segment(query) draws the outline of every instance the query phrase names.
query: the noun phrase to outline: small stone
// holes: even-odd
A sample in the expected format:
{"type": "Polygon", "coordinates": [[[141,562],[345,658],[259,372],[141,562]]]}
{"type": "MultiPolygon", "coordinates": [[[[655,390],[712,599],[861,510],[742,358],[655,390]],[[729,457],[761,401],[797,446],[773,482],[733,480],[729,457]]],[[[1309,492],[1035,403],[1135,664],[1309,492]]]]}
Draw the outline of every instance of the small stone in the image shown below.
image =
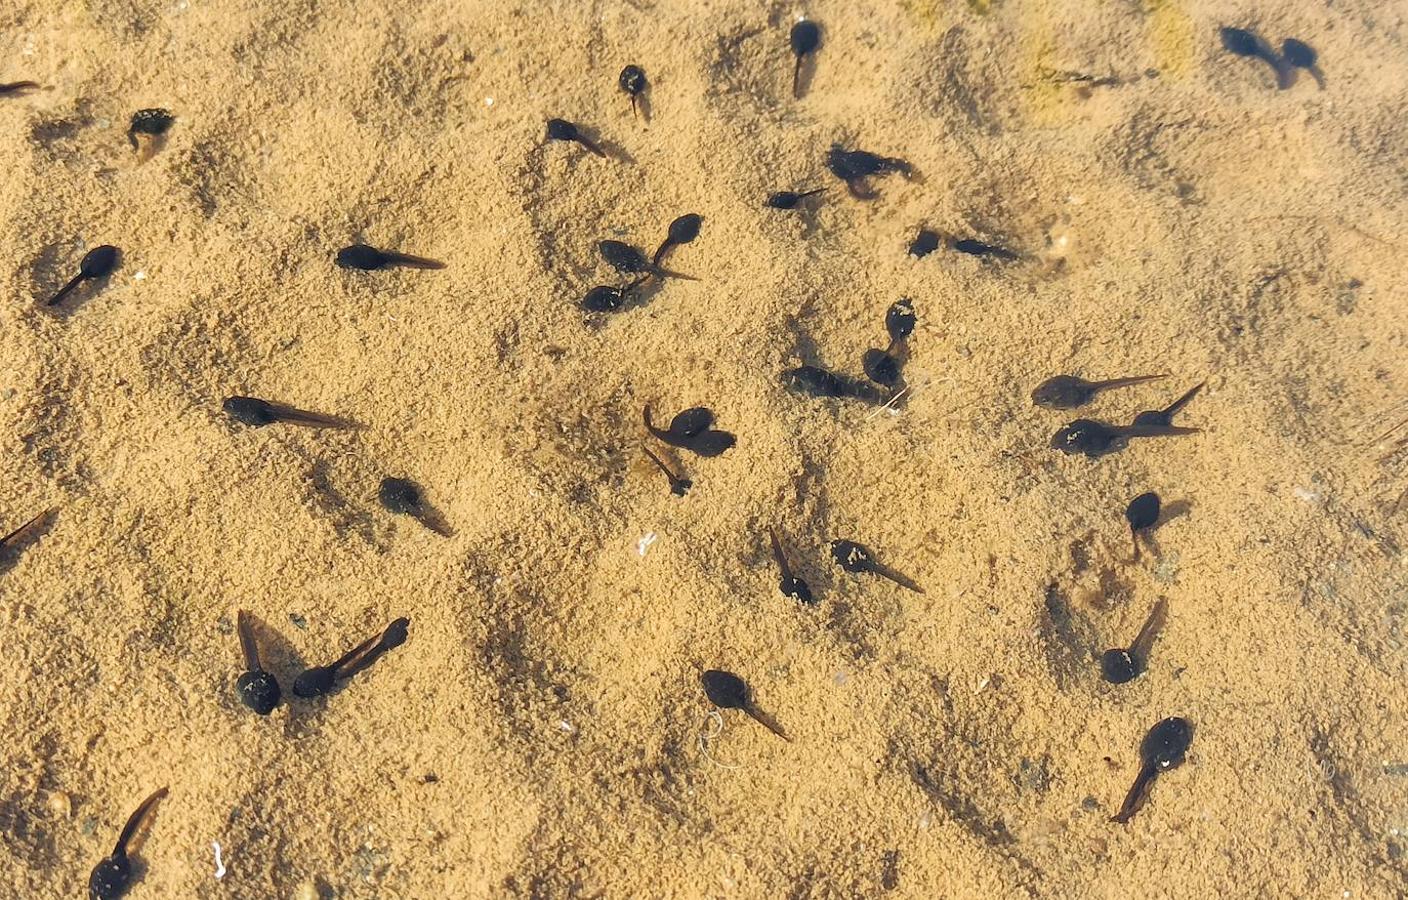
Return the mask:
{"type": "Polygon", "coordinates": [[[56,817],[66,819],[72,816],[72,801],[69,795],[61,791],[50,792],[45,801],[46,808],[56,817]]]}
{"type": "Polygon", "coordinates": [[[312,879],[305,879],[296,888],[292,896],[292,900],[321,900],[320,893],[316,884],[312,879]]]}

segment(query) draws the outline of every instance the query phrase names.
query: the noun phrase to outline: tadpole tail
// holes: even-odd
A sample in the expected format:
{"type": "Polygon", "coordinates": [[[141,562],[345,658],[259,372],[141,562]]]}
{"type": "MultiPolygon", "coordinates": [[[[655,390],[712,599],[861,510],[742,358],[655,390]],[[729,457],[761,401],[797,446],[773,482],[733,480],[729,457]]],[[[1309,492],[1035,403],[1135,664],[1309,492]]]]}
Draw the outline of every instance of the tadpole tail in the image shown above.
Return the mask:
{"type": "Polygon", "coordinates": [[[57,305],[69,294],[81,284],[84,279],[84,275],[80,274],[75,276],[67,283],[48,301],[46,305],[51,306],[57,305]]]}
{"type": "Polygon", "coordinates": [[[791,579],[792,575],[784,554],[780,539],[775,528],[770,527],[769,531],[771,543],[771,547],[774,559],[780,570],[782,579],[787,580],[791,579]]]}
{"type": "Polygon", "coordinates": [[[142,825],[144,821],[155,805],[168,794],[168,787],[163,787],[155,792],[145,800],[129,818],[118,838],[113,855],[120,857],[125,855],[127,845],[142,825]]]}
{"type": "Polygon", "coordinates": [[[1191,427],[1152,425],[1130,425],[1116,429],[1118,434],[1125,437],[1153,437],[1187,435],[1202,433],[1202,428],[1191,427]]]}
{"type": "Polygon", "coordinates": [[[923,594],[926,592],[915,581],[893,569],[880,563],[875,563],[873,569],[874,573],[916,593],[923,594]]]}
{"type": "Polygon", "coordinates": [[[802,64],[802,56],[798,55],[795,63],[794,70],[793,87],[792,85],[794,99],[800,99],[800,71],[802,64]]]}
{"type": "Polygon", "coordinates": [[[1150,786],[1157,773],[1156,769],[1151,766],[1143,766],[1126,796],[1120,809],[1116,815],[1112,817],[1110,821],[1125,825],[1142,806],[1146,798],[1150,786]]]}
{"type": "Polygon", "coordinates": [[[4,551],[23,541],[28,537],[50,516],[57,512],[57,507],[51,507],[40,513],[0,539],[0,551],[4,551]]]}
{"type": "Polygon", "coordinates": [[[674,247],[673,243],[668,237],[661,244],[655,253],[652,258],[652,268],[659,268],[661,262],[674,247]]]}
{"type": "Polygon", "coordinates": [[[674,474],[666,465],[663,460],[647,447],[642,446],[643,451],[666,476],[672,480],[676,477],[674,474]]]}
{"type": "Polygon", "coordinates": [[[666,430],[659,429],[653,425],[649,403],[644,407],[643,414],[643,419],[646,429],[655,437],[663,442],[672,446],[678,445],[672,434],[666,430]]]}
{"type": "Polygon", "coordinates": [[[375,657],[380,653],[383,635],[379,633],[359,644],[326,668],[332,671],[333,680],[345,680],[375,661],[375,657]]]}
{"type": "Polygon", "coordinates": [[[1171,417],[1177,413],[1197,396],[1207,382],[1202,382],[1192,388],[1163,410],[1162,413],[1165,417],[1171,417]]]}
{"type": "Polygon", "coordinates": [[[670,278],[696,282],[702,280],[698,277],[662,268],[653,267],[652,271],[648,274],[663,278],[670,278]]]}
{"type": "Polygon", "coordinates": [[[388,263],[408,268],[431,270],[437,270],[446,268],[446,264],[440,261],[417,256],[390,251],[382,251],[388,263]]]}
{"type": "Polygon", "coordinates": [[[1169,376],[1166,374],[1138,376],[1106,380],[1093,383],[1092,387],[1098,390],[1113,389],[1165,378],[1169,376]]]}
{"type": "Polygon", "coordinates": [[[750,704],[744,708],[745,713],[779,737],[791,743],[792,739],[784,730],[770,715],[750,704]]]}
{"type": "Polygon", "coordinates": [[[1131,657],[1135,659],[1136,663],[1142,666],[1148,655],[1152,642],[1163,625],[1166,617],[1167,607],[1167,602],[1166,598],[1159,598],[1128,650],[1131,657]]]}
{"type": "Polygon", "coordinates": [[[241,609],[237,615],[237,629],[246,670],[252,672],[261,671],[256,640],[254,634],[252,617],[248,611],[241,609]]]}
{"type": "Polygon", "coordinates": [[[18,93],[29,90],[37,89],[41,86],[38,82],[26,80],[22,81],[0,84],[0,96],[18,93]]]}
{"type": "Polygon", "coordinates": [[[439,536],[449,538],[455,533],[443,516],[437,511],[426,507],[416,518],[426,528],[439,536]]]}
{"type": "Polygon", "coordinates": [[[323,414],[274,403],[269,403],[276,417],[286,422],[307,427],[349,430],[354,430],[364,428],[362,424],[349,419],[323,414]]]}

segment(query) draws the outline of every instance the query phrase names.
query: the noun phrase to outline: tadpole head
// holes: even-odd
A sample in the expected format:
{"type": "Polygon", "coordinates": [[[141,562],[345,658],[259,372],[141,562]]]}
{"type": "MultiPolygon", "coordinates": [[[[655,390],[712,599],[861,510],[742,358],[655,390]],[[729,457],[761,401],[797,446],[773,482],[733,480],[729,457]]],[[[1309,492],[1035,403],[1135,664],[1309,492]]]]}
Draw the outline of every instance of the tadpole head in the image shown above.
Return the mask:
{"type": "Polygon", "coordinates": [[[408,479],[389,477],[383,479],[379,489],[378,499],[384,507],[393,513],[420,516],[423,511],[421,494],[417,486],[408,479]]]}
{"type": "Polygon", "coordinates": [[[1129,503],[1125,512],[1125,517],[1132,530],[1138,531],[1152,527],[1157,521],[1160,514],[1161,504],[1159,495],[1154,492],[1147,492],[1136,497],[1129,503]]]}
{"type": "Polygon", "coordinates": [[[872,553],[864,546],[849,540],[840,539],[831,542],[830,551],[833,558],[844,570],[850,573],[867,573],[873,571],[875,566],[875,561],[872,553]]]}
{"type": "Polygon", "coordinates": [[[691,438],[703,433],[711,427],[716,419],[710,408],[700,406],[687,409],[679,413],[672,419],[668,430],[671,435],[678,438],[691,438]]]}
{"type": "Polygon", "coordinates": [[[892,387],[900,380],[901,370],[899,359],[883,351],[872,348],[866,350],[862,359],[863,370],[870,380],[885,387],[892,387]]]}
{"type": "Polygon", "coordinates": [[[790,32],[790,42],[793,53],[800,57],[816,50],[820,44],[821,32],[819,26],[813,21],[804,19],[795,23],[790,32]]]}
{"type": "Polygon", "coordinates": [[[923,258],[938,249],[940,245],[940,237],[936,232],[921,228],[909,248],[909,253],[918,258],[923,258]]]}
{"type": "Polygon", "coordinates": [[[795,208],[802,198],[801,194],[789,191],[780,191],[770,195],[765,202],[765,206],[769,208],[788,210],[795,208]]]}
{"type": "Polygon", "coordinates": [[[117,247],[109,245],[101,245],[91,250],[85,255],[80,264],[80,273],[84,278],[92,279],[108,276],[116,267],[119,260],[120,252],[117,247]]]}
{"type": "Polygon", "coordinates": [[[267,716],[277,707],[281,698],[281,690],[276,678],[270,673],[263,671],[250,671],[242,674],[237,680],[236,687],[241,703],[259,715],[267,716]]]}
{"type": "Polygon", "coordinates": [[[624,242],[613,240],[604,240],[599,242],[598,247],[599,252],[605,261],[616,271],[629,274],[637,274],[649,271],[651,267],[649,262],[640,250],[624,242]]]}
{"type": "Polygon", "coordinates": [[[580,136],[577,126],[572,122],[558,118],[548,119],[547,126],[547,138],[551,140],[568,141],[576,141],[580,136]]]}
{"type": "Polygon", "coordinates": [[[579,303],[583,309],[589,312],[603,313],[616,311],[624,305],[626,293],[621,287],[607,285],[591,288],[579,303]]]}
{"type": "Polygon", "coordinates": [[[1116,684],[1124,684],[1137,676],[1138,672],[1135,661],[1126,649],[1115,648],[1106,651],[1101,655],[1100,664],[1103,678],[1108,682],[1116,684]]]}
{"type": "Polygon", "coordinates": [[[685,496],[693,484],[691,479],[676,476],[670,479],[670,488],[673,494],[681,497],[685,496]]]}
{"type": "Polygon", "coordinates": [[[917,319],[912,299],[903,298],[893,304],[887,311],[885,319],[885,324],[887,332],[892,341],[898,342],[906,339],[913,333],[917,319]]]}
{"type": "Polygon", "coordinates": [[[1142,761],[1160,771],[1171,769],[1183,763],[1193,735],[1192,723],[1181,717],[1170,717],[1159,722],[1151,728],[1141,743],[1140,752],[1142,761]]]}
{"type": "Polygon", "coordinates": [[[402,617],[393,621],[382,634],[381,646],[386,650],[393,649],[405,643],[408,637],[409,618],[402,617]]]}
{"type": "Polygon", "coordinates": [[[130,887],[132,875],[131,863],[125,854],[115,854],[100,861],[91,871],[89,883],[89,895],[92,900],[117,900],[123,896],[130,887]]]}
{"type": "Polygon", "coordinates": [[[698,236],[702,223],[702,216],[698,214],[685,214],[672,221],[668,230],[668,238],[671,243],[677,245],[690,243],[698,236]]]}
{"type": "Polygon", "coordinates": [[[296,678],[292,689],[295,696],[306,699],[317,697],[328,693],[334,688],[336,672],[333,666],[318,666],[306,670],[296,678]]]}
{"type": "Polygon", "coordinates": [[[130,121],[129,130],[129,135],[142,134],[156,136],[163,135],[174,124],[175,118],[171,112],[165,109],[157,108],[141,109],[134,113],[130,121]]]}
{"type": "Polygon", "coordinates": [[[801,579],[794,576],[781,579],[779,583],[779,590],[785,596],[790,597],[805,605],[812,605],[815,601],[809,585],[801,579]]]}
{"type": "Polygon", "coordinates": [[[266,426],[277,421],[277,417],[271,405],[261,399],[241,396],[233,396],[225,399],[222,404],[223,410],[234,419],[244,424],[254,427],[266,426]]]}
{"type": "Polygon", "coordinates": [[[635,65],[627,65],[621,72],[618,79],[618,83],[621,90],[634,97],[646,89],[647,85],[647,79],[644,70],[635,65]]]}
{"type": "Polygon", "coordinates": [[[385,266],[391,260],[385,253],[369,245],[359,243],[343,248],[336,254],[335,261],[336,265],[342,268],[369,271],[377,270],[385,266]]]}
{"type": "Polygon", "coordinates": [[[734,709],[742,709],[748,706],[748,689],[742,678],[730,672],[719,670],[707,670],[700,678],[708,700],[719,708],[734,709]]]}
{"type": "Polygon", "coordinates": [[[1094,397],[1096,390],[1090,383],[1077,377],[1066,375],[1059,375],[1048,379],[1034,389],[1031,396],[1034,405],[1054,409],[1068,409],[1078,407],[1088,402],[1094,397]]]}
{"type": "Polygon", "coordinates": [[[1056,431],[1051,440],[1051,446],[1068,454],[1084,454],[1092,459],[1118,451],[1126,445],[1127,439],[1120,431],[1095,420],[1079,419],[1056,431]]]}

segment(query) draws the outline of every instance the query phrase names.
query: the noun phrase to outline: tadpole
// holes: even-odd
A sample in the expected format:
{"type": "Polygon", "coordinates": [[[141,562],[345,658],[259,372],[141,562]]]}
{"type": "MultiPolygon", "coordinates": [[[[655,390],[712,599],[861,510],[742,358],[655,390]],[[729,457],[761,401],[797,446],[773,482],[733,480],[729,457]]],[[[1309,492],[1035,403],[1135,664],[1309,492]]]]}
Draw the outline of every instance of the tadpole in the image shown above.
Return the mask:
{"type": "Polygon", "coordinates": [[[1180,717],[1169,717],[1155,724],[1146,735],[1140,746],[1141,768],[1119,811],[1110,821],[1126,824],[1143,805],[1154,780],[1159,775],[1183,764],[1193,735],[1193,726],[1188,720],[1180,717]]]}
{"type": "Polygon", "coordinates": [[[692,486],[692,481],[681,474],[677,474],[666,465],[664,461],[647,447],[643,447],[644,452],[669,479],[671,492],[678,496],[684,497],[692,486]]]}
{"type": "Polygon", "coordinates": [[[704,672],[701,679],[704,690],[709,701],[721,709],[736,709],[743,712],[778,736],[790,742],[790,738],[776,721],[756,707],[751,698],[750,691],[743,679],[737,675],[726,671],[710,669],[704,672]]]}
{"type": "Polygon", "coordinates": [[[547,126],[547,139],[558,141],[575,142],[599,157],[607,157],[606,153],[594,142],[581,133],[578,126],[571,122],[560,118],[548,119],[547,126]]]}
{"type": "Polygon", "coordinates": [[[1152,375],[1120,378],[1096,382],[1091,382],[1071,375],[1057,375],[1043,382],[1032,392],[1032,402],[1037,406],[1055,409],[1073,409],[1089,403],[1100,391],[1128,386],[1167,377],[1166,375],[1152,375]]]}
{"type": "Polygon", "coordinates": [[[381,483],[378,495],[379,500],[383,507],[394,513],[408,515],[417,520],[428,529],[437,534],[447,537],[453,532],[437,511],[425,503],[421,491],[415,483],[407,479],[395,477],[386,477],[381,483]]]}
{"type": "Polygon", "coordinates": [[[330,665],[313,667],[306,670],[297,677],[293,685],[293,693],[300,698],[312,698],[329,693],[339,681],[344,681],[367,668],[388,652],[406,642],[409,619],[402,617],[391,622],[383,632],[359,644],[330,665]]]}
{"type": "Polygon", "coordinates": [[[1130,527],[1133,544],[1133,561],[1137,562],[1140,557],[1140,545],[1139,540],[1140,532],[1149,529],[1156,524],[1160,514],[1161,504],[1159,495],[1154,492],[1146,492],[1134,498],[1128,505],[1125,512],[1125,517],[1130,527]]]}
{"type": "Polygon", "coordinates": [[[155,139],[164,136],[174,123],[176,117],[166,109],[156,108],[138,110],[131,118],[127,135],[131,146],[134,151],[139,149],[139,135],[155,139]]]}
{"type": "Polygon", "coordinates": [[[1131,645],[1127,648],[1112,648],[1102,654],[1100,662],[1103,679],[1110,683],[1121,684],[1131,681],[1146,669],[1149,651],[1154,639],[1166,616],[1167,600],[1159,598],[1131,645]]]}
{"type": "Polygon", "coordinates": [[[101,245],[89,251],[81,260],[79,273],[67,283],[47,302],[46,306],[55,306],[84,281],[107,277],[115,270],[119,262],[120,252],[117,247],[109,245],[101,245]]]}
{"type": "Polygon", "coordinates": [[[1130,438],[1189,435],[1199,433],[1202,429],[1171,426],[1116,426],[1090,419],[1078,419],[1057,431],[1050,441],[1052,447],[1068,454],[1083,454],[1093,459],[1116,452],[1124,448],[1130,438]]]}
{"type": "Polygon", "coordinates": [[[790,32],[790,43],[792,51],[796,57],[794,69],[793,90],[794,99],[800,99],[800,72],[804,58],[816,51],[820,44],[821,35],[819,26],[814,22],[804,19],[794,24],[790,32]]]}
{"type": "Polygon", "coordinates": [[[819,188],[800,192],[786,191],[773,192],[765,201],[765,207],[783,210],[792,210],[804,199],[824,192],[824,188],[819,188]]]}
{"type": "Polygon", "coordinates": [[[235,420],[252,427],[261,427],[280,422],[315,428],[354,429],[359,427],[357,423],[341,418],[303,410],[253,397],[233,396],[223,400],[222,409],[235,420]]]}
{"type": "Polygon", "coordinates": [[[885,321],[885,327],[893,345],[908,338],[916,326],[917,318],[913,302],[910,298],[903,298],[891,305],[886,314],[885,321]]]}
{"type": "Polygon", "coordinates": [[[990,257],[1006,261],[1013,261],[1020,258],[1019,254],[1009,249],[970,238],[953,239],[950,244],[955,251],[970,255],[981,257],[990,257]]]}
{"type": "Polygon", "coordinates": [[[648,276],[641,276],[625,286],[606,285],[593,287],[585,294],[580,302],[581,308],[588,312],[601,313],[613,312],[622,308],[640,286],[647,280],[648,276]]]}
{"type": "Polygon", "coordinates": [[[714,418],[712,411],[705,407],[695,407],[676,414],[667,430],[653,426],[649,404],[644,408],[643,417],[645,426],[650,433],[663,442],[675,447],[689,450],[701,456],[708,458],[719,456],[735,445],[735,436],[730,433],[711,428],[714,418]]]}
{"type": "Polygon", "coordinates": [[[941,241],[940,235],[931,230],[921,228],[909,248],[909,253],[918,258],[922,258],[930,254],[939,248],[941,241]]]}
{"type": "Polygon", "coordinates": [[[805,605],[811,605],[815,602],[809,585],[802,579],[794,575],[787,561],[779,535],[775,528],[770,527],[769,532],[773,557],[780,571],[779,591],[785,596],[791,597],[805,605]]]}
{"type": "Polygon", "coordinates": [[[895,157],[885,157],[862,150],[846,150],[839,144],[833,144],[827,156],[827,168],[838,178],[845,182],[851,195],[857,199],[865,200],[874,199],[878,194],[870,189],[865,179],[874,176],[898,173],[911,180],[915,174],[913,167],[905,160],[895,157]]]}
{"type": "Polygon", "coordinates": [[[690,213],[680,216],[673,220],[668,229],[667,236],[655,253],[652,259],[652,265],[658,267],[667,254],[675,247],[690,243],[698,237],[702,223],[702,215],[690,213]]]}
{"type": "Polygon", "coordinates": [[[427,270],[437,270],[446,268],[444,263],[439,261],[392,251],[381,250],[365,244],[354,244],[339,250],[335,259],[336,265],[342,268],[369,271],[381,270],[389,267],[400,267],[427,270]]]}
{"type": "Polygon", "coordinates": [[[278,704],[281,697],[280,685],[274,675],[264,670],[261,664],[254,632],[252,616],[245,610],[239,610],[237,617],[237,628],[246,671],[237,678],[236,687],[239,698],[244,705],[259,715],[267,717],[278,704]]]}
{"type": "Polygon", "coordinates": [[[633,117],[637,115],[637,99],[648,87],[646,75],[643,69],[635,65],[627,65],[621,72],[618,78],[618,87],[629,96],[633,113],[633,117]]]}
{"type": "Polygon", "coordinates": [[[1138,426],[1170,426],[1172,422],[1172,417],[1191,401],[1200,391],[1204,386],[1206,382],[1196,385],[1164,409],[1160,410],[1148,410],[1138,413],[1131,424],[1138,426]]]}
{"type": "Polygon", "coordinates": [[[124,896],[131,886],[133,874],[131,862],[128,856],[128,845],[150,815],[158,802],[168,794],[168,788],[163,787],[147,798],[128,819],[120,834],[112,854],[99,862],[92,870],[89,881],[89,895],[92,900],[115,900],[124,896]]]}
{"type": "Polygon", "coordinates": [[[830,550],[834,559],[846,572],[856,574],[875,574],[922,595],[924,591],[918,584],[908,577],[889,567],[878,562],[872,552],[865,546],[849,540],[839,539],[831,542],[830,550]]]}

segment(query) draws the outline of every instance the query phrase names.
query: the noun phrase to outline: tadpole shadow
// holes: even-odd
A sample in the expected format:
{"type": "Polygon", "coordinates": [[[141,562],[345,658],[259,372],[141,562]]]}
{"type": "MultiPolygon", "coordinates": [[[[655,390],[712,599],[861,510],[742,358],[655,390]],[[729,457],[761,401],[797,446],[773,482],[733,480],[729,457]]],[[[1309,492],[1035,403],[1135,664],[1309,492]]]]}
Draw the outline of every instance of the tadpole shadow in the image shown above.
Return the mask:
{"type": "Polygon", "coordinates": [[[617,141],[603,137],[598,128],[578,125],[580,133],[594,144],[605,154],[606,158],[633,165],[637,162],[635,158],[617,141]]]}

